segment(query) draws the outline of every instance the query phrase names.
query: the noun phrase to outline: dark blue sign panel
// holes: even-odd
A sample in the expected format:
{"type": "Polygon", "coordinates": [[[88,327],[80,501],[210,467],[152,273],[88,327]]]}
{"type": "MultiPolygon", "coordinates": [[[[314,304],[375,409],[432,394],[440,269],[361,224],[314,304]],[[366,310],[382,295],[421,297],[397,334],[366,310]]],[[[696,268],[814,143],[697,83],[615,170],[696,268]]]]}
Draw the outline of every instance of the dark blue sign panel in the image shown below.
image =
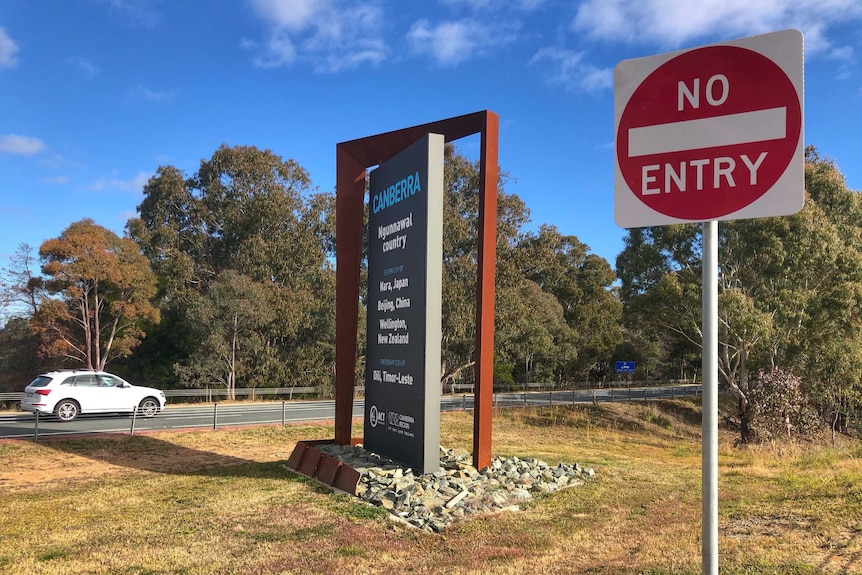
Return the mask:
{"type": "Polygon", "coordinates": [[[635,373],[635,362],[631,361],[615,361],[615,371],[619,373],[635,373]]]}
{"type": "Polygon", "coordinates": [[[430,134],[372,172],[370,176],[368,240],[368,280],[364,442],[366,449],[402,462],[420,473],[435,472],[439,469],[440,362],[442,263],[443,136],[430,134]]]}

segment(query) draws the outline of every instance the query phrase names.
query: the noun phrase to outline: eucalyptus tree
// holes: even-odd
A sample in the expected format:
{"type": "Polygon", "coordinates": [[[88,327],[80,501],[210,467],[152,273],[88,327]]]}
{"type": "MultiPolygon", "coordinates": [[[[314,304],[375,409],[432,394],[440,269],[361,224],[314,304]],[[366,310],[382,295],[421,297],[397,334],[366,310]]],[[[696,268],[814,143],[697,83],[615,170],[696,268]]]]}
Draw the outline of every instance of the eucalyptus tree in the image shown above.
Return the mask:
{"type": "Polygon", "coordinates": [[[0,330],[0,392],[6,392],[21,391],[23,384],[32,380],[36,375],[47,370],[49,364],[43,359],[38,356],[39,342],[38,336],[31,331],[29,318],[14,316],[7,320],[0,330]]]}
{"type": "Polygon", "coordinates": [[[38,268],[38,262],[33,253],[33,249],[29,244],[21,243],[10,258],[10,264],[0,270],[0,318],[5,317],[23,316],[28,318],[35,314],[38,310],[41,298],[44,294],[44,279],[33,270],[38,268]]]}
{"type": "MultiPolygon", "coordinates": [[[[558,382],[600,371],[602,366],[606,367],[621,339],[619,321],[621,306],[613,290],[614,275],[609,263],[594,254],[574,236],[561,234],[554,226],[541,225],[537,233],[524,231],[531,218],[529,210],[519,196],[506,192],[507,176],[502,174],[498,184],[495,338],[496,366],[523,383],[528,377],[558,382]]],[[[443,354],[442,376],[445,383],[460,376],[463,370],[473,365],[475,330],[475,294],[478,236],[478,196],[479,166],[448,147],[444,170],[445,196],[444,211],[443,354]]]]}
{"type": "Polygon", "coordinates": [[[8,266],[0,269],[0,332],[0,391],[19,391],[22,382],[28,381],[49,367],[55,358],[40,358],[38,354],[40,342],[38,336],[30,330],[30,320],[38,312],[41,301],[46,294],[44,287],[44,279],[38,272],[38,261],[30,245],[22,242],[11,257],[8,266]]]}
{"type": "MultiPolygon", "coordinates": [[[[815,389],[824,374],[811,369],[822,362],[823,352],[859,349],[850,343],[858,340],[860,276],[858,230],[847,218],[858,209],[858,196],[836,184],[836,169],[824,164],[809,148],[806,169],[807,202],[804,208],[794,216],[723,222],[720,227],[719,250],[719,374],[738,399],[742,441],[754,440],[754,407],[750,402],[753,371],[778,367],[804,376],[807,389],[815,389]],[[844,346],[825,345],[838,339],[844,342],[844,346]]],[[[692,346],[700,346],[701,288],[700,228],[695,225],[630,229],[625,248],[616,260],[627,325],[652,325],[665,336],[692,346]]]]}
{"type": "Polygon", "coordinates": [[[274,302],[268,287],[240,274],[233,270],[226,270],[217,277],[205,294],[195,300],[188,312],[195,327],[198,344],[187,359],[177,365],[176,369],[184,383],[203,386],[217,384],[225,387],[228,400],[234,400],[238,380],[253,385],[255,376],[261,377],[260,367],[266,363],[268,352],[266,328],[273,318],[274,302]]]}
{"type": "Polygon", "coordinates": [[[131,239],[121,238],[87,218],[69,226],[59,237],[46,240],[39,249],[47,296],[40,300],[30,328],[40,336],[42,356],[62,358],[82,364],[85,368],[102,370],[110,360],[129,355],[144,335],[144,322],[158,322],[160,312],[151,302],[156,292],[156,279],[148,262],[131,239]]]}
{"type": "Polygon", "coordinates": [[[589,247],[572,235],[562,235],[555,226],[542,224],[537,233],[526,234],[518,244],[518,257],[520,272],[524,278],[535,283],[545,292],[555,297],[562,309],[565,322],[573,335],[572,346],[578,350],[576,354],[564,354],[567,358],[558,373],[560,380],[573,377],[586,378],[607,374],[616,348],[622,341],[620,322],[623,308],[613,288],[615,274],[606,260],[590,252],[589,247]]]}
{"type": "MultiPolygon", "coordinates": [[[[476,291],[478,256],[479,202],[479,164],[455,152],[454,147],[447,145],[444,162],[443,292],[442,296],[441,379],[444,385],[463,377],[466,371],[475,364],[476,309],[476,291]]],[[[529,211],[519,196],[505,192],[506,175],[502,173],[498,183],[496,288],[497,292],[495,340],[498,347],[508,334],[504,312],[505,291],[517,289],[520,279],[509,255],[516,245],[522,226],[529,221],[529,211]]]]}
{"type": "MultiPolygon", "coordinates": [[[[271,151],[248,146],[222,146],[189,177],[173,166],[160,167],[144,188],[144,199],[139,208],[140,217],[130,220],[126,226],[159,273],[164,314],[172,328],[166,335],[172,352],[166,357],[150,349],[157,361],[186,366],[199,347],[194,317],[207,302],[200,302],[225,272],[232,271],[248,281],[265,286],[270,295],[270,320],[255,333],[263,334],[269,360],[255,363],[253,369],[245,371],[248,383],[253,380],[271,385],[283,385],[298,372],[325,383],[332,376],[334,320],[334,266],[331,255],[334,244],[334,203],[332,194],[319,193],[312,185],[308,172],[293,160],[284,160],[271,151]]],[[[187,368],[179,371],[187,382],[193,381],[187,368]]]]}
{"type": "Polygon", "coordinates": [[[505,329],[506,336],[498,347],[498,353],[507,358],[513,363],[514,371],[522,377],[521,381],[526,384],[532,382],[552,383],[563,381],[567,367],[577,359],[577,332],[566,322],[563,307],[554,295],[544,291],[537,283],[523,278],[516,289],[504,291],[501,301],[503,306],[502,321],[508,325],[505,329]]]}
{"type": "Polygon", "coordinates": [[[857,367],[862,364],[862,224],[862,195],[857,191],[850,190],[843,175],[832,160],[821,158],[814,148],[807,148],[806,153],[806,188],[810,196],[820,207],[835,233],[832,237],[831,267],[825,271],[833,281],[821,287],[804,320],[808,346],[799,352],[805,366],[805,390],[816,403],[834,432],[855,428],[862,433],[862,374],[857,367]]]}

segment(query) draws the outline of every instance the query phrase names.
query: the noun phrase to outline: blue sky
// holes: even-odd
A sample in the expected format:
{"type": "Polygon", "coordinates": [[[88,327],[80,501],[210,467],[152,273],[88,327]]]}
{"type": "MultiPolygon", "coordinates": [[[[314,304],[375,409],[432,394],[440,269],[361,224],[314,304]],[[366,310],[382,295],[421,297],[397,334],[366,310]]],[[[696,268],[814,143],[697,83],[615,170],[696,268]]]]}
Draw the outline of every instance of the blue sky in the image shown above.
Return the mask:
{"type": "MultiPolygon", "coordinates": [[[[786,28],[799,28],[805,35],[805,141],[836,161],[852,189],[862,189],[862,73],[862,3],[858,0],[456,0],[211,0],[207,1],[131,0],[4,0],[0,12],[0,268],[21,242],[37,246],[86,216],[120,234],[142,198],[141,188],[159,165],[171,164],[191,175],[221,144],[265,147],[304,166],[321,192],[335,189],[335,145],[339,142],[485,109],[500,114],[500,165],[513,179],[506,189],[523,197],[531,211],[534,227],[546,222],[576,236],[613,265],[626,231],[615,225],[613,215],[613,68],[619,61],[786,28]]],[[[460,151],[475,156],[478,138],[460,140],[460,151]]]]}

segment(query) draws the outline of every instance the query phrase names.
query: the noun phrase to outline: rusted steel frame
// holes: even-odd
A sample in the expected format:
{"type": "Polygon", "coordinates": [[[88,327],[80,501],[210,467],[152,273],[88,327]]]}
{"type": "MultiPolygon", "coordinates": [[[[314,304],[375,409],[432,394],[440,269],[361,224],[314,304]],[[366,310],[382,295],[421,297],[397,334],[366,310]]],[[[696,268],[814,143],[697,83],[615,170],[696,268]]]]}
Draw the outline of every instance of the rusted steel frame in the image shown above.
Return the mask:
{"type": "Polygon", "coordinates": [[[481,133],[480,172],[479,241],[477,280],[476,361],[475,367],[476,391],[474,417],[473,460],[477,469],[490,466],[491,438],[491,417],[493,386],[494,302],[496,250],[496,220],[498,161],[498,116],[488,110],[337,144],[336,210],[336,326],[335,442],[343,445],[350,444],[356,356],[359,296],[359,281],[366,168],[385,162],[429,132],[442,134],[447,142],[481,133]]]}
{"type": "Polygon", "coordinates": [[[336,335],[335,412],[335,442],[341,445],[350,445],[351,435],[356,359],[360,272],[365,185],[365,165],[339,146],[336,150],[337,159],[336,192],[336,335]]]}
{"type": "Polygon", "coordinates": [[[489,117],[481,136],[479,229],[476,325],[477,333],[475,374],[476,386],[474,405],[473,461],[477,469],[488,467],[491,462],[491,438],[493,397],[495,276],[497,229],[498,141],[498,116],[489,117]]]}

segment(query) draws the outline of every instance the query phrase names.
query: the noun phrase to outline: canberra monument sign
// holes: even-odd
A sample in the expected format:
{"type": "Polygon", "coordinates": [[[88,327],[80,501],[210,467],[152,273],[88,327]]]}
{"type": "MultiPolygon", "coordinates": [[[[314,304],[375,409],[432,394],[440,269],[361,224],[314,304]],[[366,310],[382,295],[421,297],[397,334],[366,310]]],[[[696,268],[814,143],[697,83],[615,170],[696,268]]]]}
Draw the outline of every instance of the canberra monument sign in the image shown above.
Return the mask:
{"type": "Polygon", "coordinates": [[[370,173],[368,233],[368,278],[364,445],[367,449],[409,465],[418,473],[435,472],[439,467],[440,413],[440,357],[442,266],[443,166],[444,136],[430,133],[370,173]]]}

